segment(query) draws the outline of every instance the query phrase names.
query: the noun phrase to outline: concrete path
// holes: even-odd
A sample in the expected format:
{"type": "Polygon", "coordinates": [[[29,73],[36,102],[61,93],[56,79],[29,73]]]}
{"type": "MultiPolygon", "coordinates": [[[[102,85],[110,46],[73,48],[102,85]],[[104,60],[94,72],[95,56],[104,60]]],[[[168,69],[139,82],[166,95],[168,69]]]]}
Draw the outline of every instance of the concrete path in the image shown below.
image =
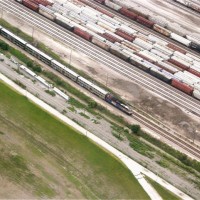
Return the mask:
{"type": "Polygon", "coordinates": [[[80,132],[80,133],[84,135],[100,146],[104,148],[121,160],[128,168],[133,174],[147,193],[152,200],[160,200],[162,199],[152,186],[148,183],[144,177],[144,175],[148,176],[149,177],[182,199],[187,200],[192,200],[192,198],[187,195],[176,188],[153,173],[145,168],[144,167],[128,157],[110,145],[99,138],[76,123],[60,113],[56,110],[33,95],[20,87],[13,82],[2,74],[0,72],[0,79],[9,85],[14,88],[20,93],[50,113],[80,132]]]}

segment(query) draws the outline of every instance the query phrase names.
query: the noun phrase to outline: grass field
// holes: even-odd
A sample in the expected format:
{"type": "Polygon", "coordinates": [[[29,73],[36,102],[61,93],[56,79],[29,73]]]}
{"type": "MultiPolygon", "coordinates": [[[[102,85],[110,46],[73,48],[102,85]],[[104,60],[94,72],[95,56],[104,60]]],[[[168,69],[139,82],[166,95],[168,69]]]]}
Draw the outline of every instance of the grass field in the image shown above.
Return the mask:
{"type": "Polygon", "coordinates": [[[85,137],[79,134],[71,128],[65,125],[27,100],[25,97],[18,94],[0,82],[0,167],[0,180],[2,179],[10,184],[14,184],[7,194],[6,191],[7,185],[1,182],[0,196],[6,198],[18,198],[27,197],[32,198],[37,197],[60,198],[69,198],[116,199],[150,199],[127,168],[122,165],[119,161],[92,143],[85,137]]]}

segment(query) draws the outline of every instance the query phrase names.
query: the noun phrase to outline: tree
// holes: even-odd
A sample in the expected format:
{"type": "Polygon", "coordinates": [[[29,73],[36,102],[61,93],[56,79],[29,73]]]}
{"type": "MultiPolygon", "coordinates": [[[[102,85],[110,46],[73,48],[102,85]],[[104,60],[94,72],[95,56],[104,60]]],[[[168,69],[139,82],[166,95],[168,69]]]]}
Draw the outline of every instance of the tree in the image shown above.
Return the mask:
{"type": "Polygon", "coordinates": [[[6,51],[7,50],[9,49],[9,45],[2,41],[0,41],[0,47],[1,49],[6,51]]]}
{"type": "Polygon", "coordinates": [[[140,125],[131,125],[130,128],[132,132],[133,133],[139,136],[140,135],[140,131],[141,129],[140,125]]]}

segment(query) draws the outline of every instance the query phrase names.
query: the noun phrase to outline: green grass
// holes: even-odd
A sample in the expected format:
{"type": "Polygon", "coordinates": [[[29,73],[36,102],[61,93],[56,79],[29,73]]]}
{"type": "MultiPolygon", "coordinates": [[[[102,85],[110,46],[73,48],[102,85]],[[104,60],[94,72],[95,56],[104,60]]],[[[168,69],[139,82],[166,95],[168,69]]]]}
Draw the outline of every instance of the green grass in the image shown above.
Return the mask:
{"type": "Polygon", "coordinates": [[[176,196],[176,195],[164,188],[156,182],[151,179],[146,177],[147,180],[154,188],[163,199],[164,200],[179,200],[182,199],[176,196]]]}
{"type": "MultiPolygon", "coordinates": [[[[78,180],[84,183],[98,198],[105,199],[117,199],[121,198],[132,199],[149,199],[149,198],[137,181],[126,167],[116,159],[91,142],[84,136],[78,133],[73,129],[67,126],[55,118],[27,100],[27,98],[16,93],[0,82],[0,93],[1,99],[0,104],[1,116],[10,121],[18,126],[23,127],[23,129],[33,137],[33,142],[35,137],[42,137],[46,144],[52,144],[56,150],[60,163],[65,164],[66,167],[70,166],[75,169],[74,173],[78,173],[78,180]],[[66,158],[68,164],[63,162],[66,158]]],[[[51,196],[47,188],[41,188],[41,189],[51,196]]],[[[24,169],[23,161],[21,166],[20,162],[16,161],[18,166],[19,165],[24,169]]],[[[43,143],[42,148],[47,148],[43,143]]]]}

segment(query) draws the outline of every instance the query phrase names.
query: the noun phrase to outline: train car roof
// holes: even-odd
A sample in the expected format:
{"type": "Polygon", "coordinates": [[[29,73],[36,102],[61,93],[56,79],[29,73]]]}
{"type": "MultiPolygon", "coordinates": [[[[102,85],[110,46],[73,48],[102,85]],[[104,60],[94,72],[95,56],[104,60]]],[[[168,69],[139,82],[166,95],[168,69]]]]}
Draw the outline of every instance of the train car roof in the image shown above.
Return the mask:
{"type": "Polygon", "coordinates": [[[4,28],[2,28],[3,31],[7,33],[11,36],[19,41],[24,44],[27,44],[27,42],[14,34],[8,30],[4,28]]]}
{"type": "Polygon", "coordinates": [[[71,74],[77,77],[79,76],[77,73],[72,70],[68,68],[64,65],[55,60],[53,60],[51,61],[60,67],[67,71],[71,74]]]}
{"type": "Polygon", "coordinates": [[[52,58],[46,54],[36,48],[30,44],[27,44],[27,46],[33,50],[41,55],[49,60],[50,60],[54,59],[52,58]]]}

